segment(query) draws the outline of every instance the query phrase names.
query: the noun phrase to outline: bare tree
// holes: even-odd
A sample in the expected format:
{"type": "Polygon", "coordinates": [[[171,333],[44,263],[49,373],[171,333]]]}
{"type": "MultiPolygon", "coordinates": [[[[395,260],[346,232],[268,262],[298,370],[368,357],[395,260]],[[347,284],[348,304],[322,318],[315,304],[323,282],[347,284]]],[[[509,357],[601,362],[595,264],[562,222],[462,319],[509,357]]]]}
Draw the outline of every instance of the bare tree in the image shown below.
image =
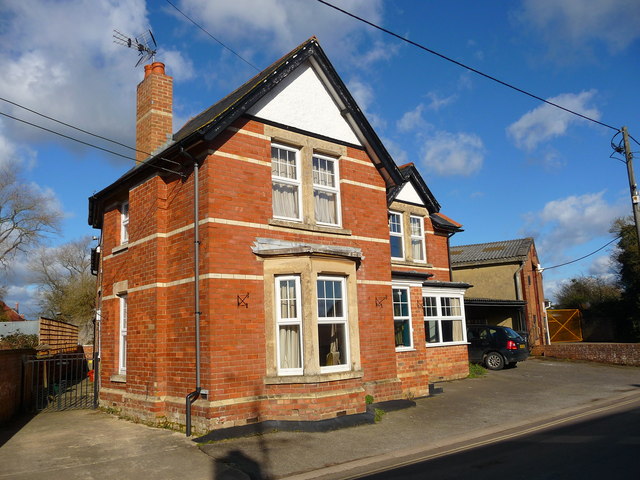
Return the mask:
{"type": "Polygon", "coordinates": [[[92,321],[95,314],[96,280],[90,271],[90,247],[91,237],[86,237],[81,239],[67,243],[55,248],[43,248],[37,251],[30,260],[29,267],[33,275],[34,283],[38,285],[41,314],[46,317],[60,319],[76,325],[80,327],[80,342],[87,343],[92,339],[92,321]]]}
{"type": "Polygon", "coordinates": [[[7,268],[11,259],[17,252],[25,252],[39,244],[47,234],[54,233],[58,231],[62,215],[53,205],[50,197],[33,186],[22,181],[19,174],[19,170],[8,165],[0,165],[0,267],[7,268]]]}

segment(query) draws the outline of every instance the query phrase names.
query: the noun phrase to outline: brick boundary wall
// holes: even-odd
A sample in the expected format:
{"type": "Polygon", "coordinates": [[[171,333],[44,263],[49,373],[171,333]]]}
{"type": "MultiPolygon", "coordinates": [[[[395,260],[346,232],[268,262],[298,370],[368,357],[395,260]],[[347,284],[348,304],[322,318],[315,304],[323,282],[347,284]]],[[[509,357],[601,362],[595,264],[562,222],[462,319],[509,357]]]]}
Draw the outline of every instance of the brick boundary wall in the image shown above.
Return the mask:
{"type": "Polygon", "coordinates": [[[537,346],[532,349],[532,355],[566,359],[592,361],[611,364],[621,365],[640,366],[640,343],[592,343],[583,342],[579,343],[565,343],[537,346]]]}
{"type": "Polygon", "coordinates": [[[19,349],[15,350],[4,350],[0,351],[0,424],[6,422],[19,412],[21,407],[22,366],[24,355],[34,355],[36,350],[28,349],[19,349]]]}

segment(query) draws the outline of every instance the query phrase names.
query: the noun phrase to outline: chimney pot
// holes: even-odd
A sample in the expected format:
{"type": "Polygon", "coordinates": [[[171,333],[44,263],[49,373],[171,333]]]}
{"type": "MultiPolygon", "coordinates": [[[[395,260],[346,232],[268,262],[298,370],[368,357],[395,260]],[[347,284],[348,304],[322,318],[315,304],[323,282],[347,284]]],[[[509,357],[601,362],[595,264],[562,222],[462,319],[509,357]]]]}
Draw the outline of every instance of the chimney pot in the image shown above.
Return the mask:
{"type": "Polygon", "coordinates": [[[152,69],[152,73],[155,74],[159,74],[164,75],[165,73],[165,67],[164,63],[160,62],[155,62],[151,64],[152,69]]]}

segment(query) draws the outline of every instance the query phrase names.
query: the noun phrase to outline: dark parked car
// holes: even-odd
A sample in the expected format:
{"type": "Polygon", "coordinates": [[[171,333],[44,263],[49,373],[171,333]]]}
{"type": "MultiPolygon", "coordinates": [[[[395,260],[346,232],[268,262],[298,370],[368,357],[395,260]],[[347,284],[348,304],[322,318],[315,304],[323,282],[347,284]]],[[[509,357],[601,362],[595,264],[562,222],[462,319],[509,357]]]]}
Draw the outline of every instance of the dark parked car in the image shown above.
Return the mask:
{"type": "Polygon", "coordinates": [[[529,355],[527,343],[524,338],[511,328],[501,326],[481,325],[469,325],[467,328],[467,338],[468,342],[469,362],[482,364],[491,370],[499,370],[507,366],[514,366],[517,362],[525,360],[529,355]]]}

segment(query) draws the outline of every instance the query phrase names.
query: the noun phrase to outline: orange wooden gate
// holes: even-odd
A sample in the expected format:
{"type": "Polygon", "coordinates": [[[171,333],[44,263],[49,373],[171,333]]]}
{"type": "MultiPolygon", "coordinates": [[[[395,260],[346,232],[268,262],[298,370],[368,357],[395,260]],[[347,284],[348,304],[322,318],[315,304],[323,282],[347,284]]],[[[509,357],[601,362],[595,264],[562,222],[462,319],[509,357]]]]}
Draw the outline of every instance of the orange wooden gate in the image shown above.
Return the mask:
{"type": "Polygon", "coordinates": [[[551,343],[566,342],[581,342],[583,339],[581,325],[581,314],[579,309],[559,309],[557,310],[547,310],[548,322],[551,343]]]}

